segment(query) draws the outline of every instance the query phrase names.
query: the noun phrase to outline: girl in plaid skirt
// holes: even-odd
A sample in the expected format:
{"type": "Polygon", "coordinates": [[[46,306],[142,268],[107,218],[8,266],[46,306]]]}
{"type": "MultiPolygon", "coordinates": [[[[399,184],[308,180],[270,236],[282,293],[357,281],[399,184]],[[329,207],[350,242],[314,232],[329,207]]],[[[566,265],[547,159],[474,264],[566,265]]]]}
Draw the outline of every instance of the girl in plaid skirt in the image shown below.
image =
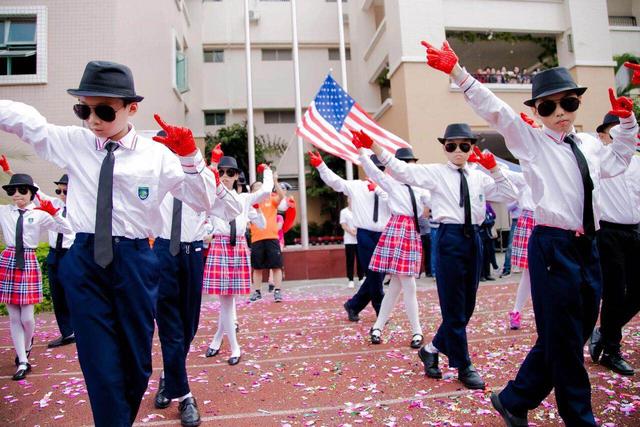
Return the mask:
{"type": "Polygon", "coordinates": [[[35,326],[34,305],[42,301],[42,290],[41,273],[35,252],[42,229],[62,233],[72,233],[70,225],[58,212],[51,202],[42,200],[39,207],[35,207],[33,200],[38,190],[30,176],[25,174],[13,174],[9,184],[2,186],[14,204],[0,206],[0,224],[7,247],[0,253],[0,303],[6,304],[9,312],[11,335],[17,355],[15,361],[17,368],[12,380],[22,380],[31,369],[28,359],[32,346],[35,326]]]}
{"type": "MultiPolygon", "coordinates": [[[[402,291],[406,311],[413,334],[410,344],[411,348],[421,348],[423,337],[419,316],[416,289],[416,278],[420,272],[422,257],[422,248],[417,221],[419,216],[423,215],[428,203],[428,191],[400,183],[379,169],[359,145],[359,139],[368,137],[365,133],[354,133],[354,145],[359,148],[361,163],[368,177],[388,194],[388,204],[392,215],[383,232],[374,251],[369,267],[373,271],[389,274],[391,278],[389,287],[384,296],[377,319],[370,332],[370,336],[372,344],[380,344],[382,331],[389,318],[400,293],[402,291]]],[[[396,158],[413,164],[417,161],[410,148],[401,148],[396,151],[396,158]]]]}
{"type": "MultiPolygon", "coordinates": [[[[217,332],[214,336],[206,352],[206,357],[213,357],[219,353],[224,333],[228,337],[231,350],[231,356],[228,360],[229,365],[235,365],[239,363],[241,356],[241,350],[236,337],[237,329],[235,303],[235,295],[246,295],[250,293],[251,279],[251,270],[249,254],[245,233],[249,221],[253,220],[259,222],[260,216],[253,206],[270,196],[273,185],[272,171],[266,166],[264,172],[264,185],[254,193],[243,193],[235,195],[242,205],[242,213],[229,223],[218,217],[209,217],[212,229],[211,241],[205,264],[203,284],[203,290],[209,294],[218,295],[220,300],[220,312],[217,332]]],[[[236,182],[239,176],[239,169],[234,157],[225,156],[220,159],[218,166],[221,183],[230,191],[235,192],[236,182]]]]}

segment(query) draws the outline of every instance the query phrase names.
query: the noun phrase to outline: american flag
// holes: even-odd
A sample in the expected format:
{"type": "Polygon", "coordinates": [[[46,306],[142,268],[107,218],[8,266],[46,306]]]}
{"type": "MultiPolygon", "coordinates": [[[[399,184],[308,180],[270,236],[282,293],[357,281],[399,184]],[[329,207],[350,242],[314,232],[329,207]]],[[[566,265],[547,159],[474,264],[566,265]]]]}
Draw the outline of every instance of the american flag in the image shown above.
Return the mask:
{"type": "Polygon", "coordinates": [[[411,147],[408,143],[397,136],[379,126],[362,107],[358,105],[354,99],[350,97],[332,77],[328,75],[315,98],[307,110],[296,133],[304,138],[317,148],[348,161],[359,164],[357,151],[351,141],[351,131],[363,130],[376,142],[393,153],[400,147],[411,147]]]}

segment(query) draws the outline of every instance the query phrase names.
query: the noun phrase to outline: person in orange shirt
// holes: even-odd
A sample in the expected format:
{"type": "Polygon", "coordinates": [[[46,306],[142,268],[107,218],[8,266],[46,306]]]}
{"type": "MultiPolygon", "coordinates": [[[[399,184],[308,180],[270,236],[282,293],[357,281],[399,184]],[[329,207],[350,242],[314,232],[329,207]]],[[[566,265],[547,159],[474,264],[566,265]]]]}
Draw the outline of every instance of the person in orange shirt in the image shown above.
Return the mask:
{"type": "MultiPolygon", "coordinates": [[[[250,301],[254,302],[262,298],[261,291],[263,270],[267,269],[272,271],[274,284],[274,302],[282,302],[281,290],[283,261],[281,249],[278,238],[278,233],[279,229],[277,221],[278,206],[284,197],[284,193],[278,182],[277,173],[274,172],[273,176],[274,180],[274,193],[272,193],[270,198],[260,203],[258,207],[266,219],[266,228],[260,228],[251,223],[251,262],[253,269],[253,279],[254,291],[250,297],[250,301]]],[[[251,191],[253,192],[258,190],[262,184],[261,182],[256,182],[251,185],[251,191]]],[[[264,171],[259,168],[258,171],[260,173],[264,171]]]]}

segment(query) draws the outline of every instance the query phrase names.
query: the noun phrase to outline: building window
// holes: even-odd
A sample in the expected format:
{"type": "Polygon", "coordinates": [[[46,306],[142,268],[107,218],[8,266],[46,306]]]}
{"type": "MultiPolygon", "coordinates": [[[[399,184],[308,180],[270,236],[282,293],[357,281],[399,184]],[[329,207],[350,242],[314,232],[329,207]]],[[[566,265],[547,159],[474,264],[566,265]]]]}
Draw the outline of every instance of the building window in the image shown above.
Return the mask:
{"type": "Polygon", "coordinates": [[[292,60],[292,49],[262,49],[262,61],[288,61],[292,60]]]}
{"type": "Polygon", "coordinates": [[[224,61],[224,50],[205,50],[203,51],[204,57],[204,62],[207,63],[223,63],[224,61]]]}
{"type": "Polygon", "coordinates": [[[0,76],[25,75],[34,75],[37,73],[36,34],[36,17],[25,18],[11,17],[9,18],[0,18],[0,76]]]}
{"type": "Polygon", "coordinates": [[[205,126],[217,126],[226,125],[226,113],[218,111],[204,111],[205,126]]]}
{"type": "Polygon", "coordinates": [[[280,124],[295,123],[295,110],[271,110],[269,111],[264,111],[264,124],[280,124]]]}
{"type": "MultiPolygon", "coordinates": [[[[340,52],[338,48],[329,48],[328,50],[328,54],[329,60],[340,60],[340,52]]],[[[345,48],[345,54],[346,60],[351,60],[351,57],[350,48],[345,48]]]]}
{"type": "Polygon", "coordinates": [[[189,90],[188,81],[187,59],[185,51],[177,38],[175,40],[175,86],[177,90],[181,93],[185,93],[189,90]]]}

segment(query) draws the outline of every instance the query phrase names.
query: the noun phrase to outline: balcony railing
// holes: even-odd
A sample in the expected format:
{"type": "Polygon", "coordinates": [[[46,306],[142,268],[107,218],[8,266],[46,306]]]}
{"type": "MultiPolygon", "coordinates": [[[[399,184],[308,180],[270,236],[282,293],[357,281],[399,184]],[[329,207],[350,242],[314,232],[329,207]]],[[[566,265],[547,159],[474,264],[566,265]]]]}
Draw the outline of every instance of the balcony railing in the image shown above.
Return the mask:
{"type": "Polygon", "coordinates": [[[637,20],[635,16],[609,16],[609,26],[637,27],[637,20]]]}

